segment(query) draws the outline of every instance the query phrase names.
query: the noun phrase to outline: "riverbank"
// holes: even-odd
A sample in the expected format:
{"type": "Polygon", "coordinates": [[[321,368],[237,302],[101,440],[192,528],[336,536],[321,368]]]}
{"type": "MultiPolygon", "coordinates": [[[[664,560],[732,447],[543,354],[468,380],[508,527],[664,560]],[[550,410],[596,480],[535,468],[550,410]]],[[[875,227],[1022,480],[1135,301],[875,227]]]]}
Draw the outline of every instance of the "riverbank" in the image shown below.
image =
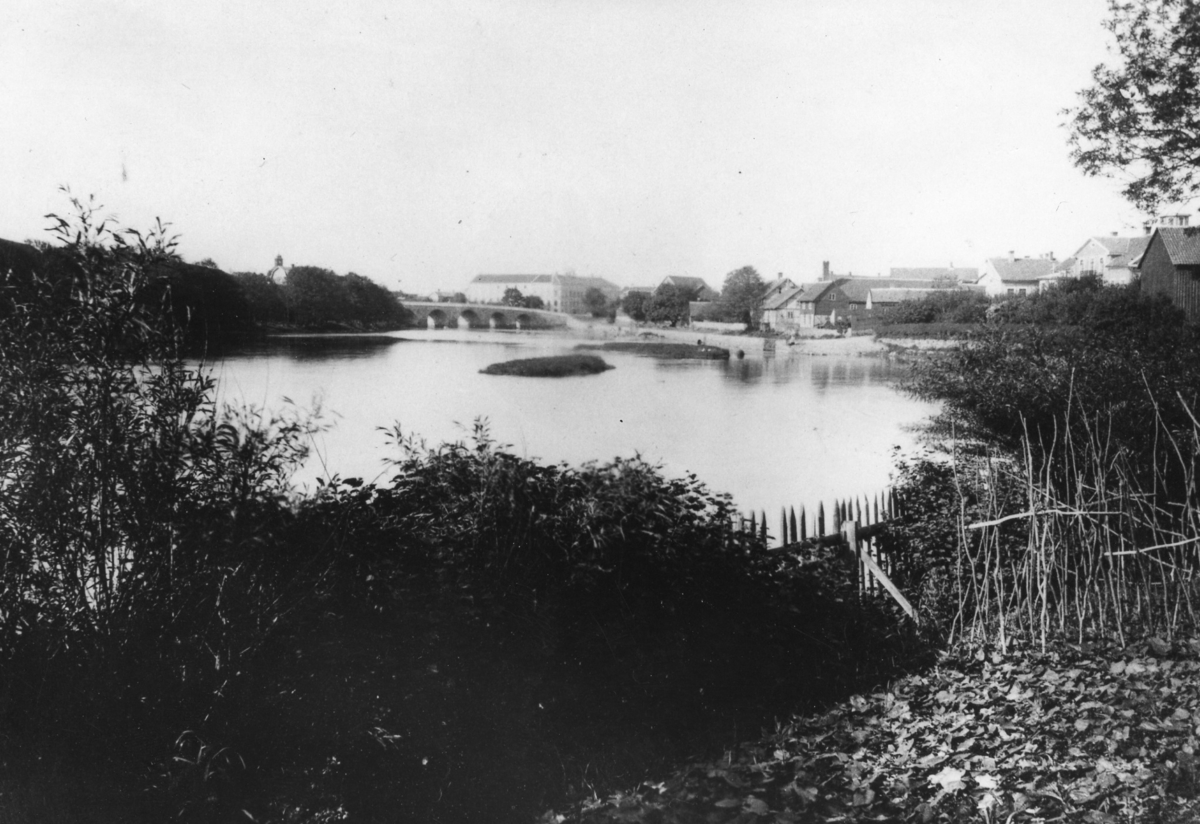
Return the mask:
{"type": "Polygon", "coordinates": [[[733,748],[716,760],[688,764],[671,775],[543,819],[556,822],[697,821],[713,822],[948,821],[1191,822],[1200,816],[1196,754],[1200,716],[1200,639],[1165,641],[1155,638],[1127,647],[1111,644],[1060,645],[1045,651],[1026,649],[1004,656],[989,651],[962,649],[945,654],[934,669],[901,678],[885,689],[835,703],[822,712],[796,716],[765,737],[733,748]]]}
{"type": "Polygon", "coordinates": [[[777,358],[796,355],[845,357],[904,357],[927,352],[935,352],[960,345],[961,341],[952,339],[906,337],[901,339],[879,338],[873,335],[839,335],[829,330],[804,330],[789,344],[786,338],[702,331],[688,328],[667,328],[596,323],[575,330],[580,336],[590,340],[598,339],[614,341],[641,340],[696,343],[724,348],[735,354],[740,350],[746,355],[759,357],[769,354],[777,358]],[[769,351],[771,343],[775,349],[769,351]]]}

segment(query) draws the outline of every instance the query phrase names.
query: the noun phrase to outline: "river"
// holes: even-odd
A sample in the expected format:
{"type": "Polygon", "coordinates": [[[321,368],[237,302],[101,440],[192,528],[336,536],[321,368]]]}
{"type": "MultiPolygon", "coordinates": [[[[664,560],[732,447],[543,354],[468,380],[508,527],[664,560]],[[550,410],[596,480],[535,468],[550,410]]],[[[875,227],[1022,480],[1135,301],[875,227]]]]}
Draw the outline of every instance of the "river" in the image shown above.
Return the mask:
{"type": "Polygon", "coordinates": [[[372,481],[387,478],[386,456],[396,456],[380,429],[394,424],[433,443],[466,439],[476,418],[487,418],[493,438],[524,457],[573,464],[639,454],[675,478],[693,472],[714,491],[729,492],[742,510],[766,510],[774,532],[781,506],[810,507],[836,498],[879,493],[888,483],[896,449],[912,453],[918,444],[915,429],[934,409],[895,390],[903,367],[878,357],[805,356],[786,349],[775,357],[752,354],[727,361],[665,361],[624,353],[600,353],[615,368],[599,375],[556,379],[482,375],[479,370],[496,361],[570,352],[579,340],[558,334],[461,331],[417,331],[392,334],[393,341],[354,336],[273,338],[233,350],[208,364],[219,382],[219,400],[279,410],[289,401],[305,406],[321,404],[331,428],[315,437],[312,458],[295,480],[310,488],[318,476],[335,474],[372,481]]]}

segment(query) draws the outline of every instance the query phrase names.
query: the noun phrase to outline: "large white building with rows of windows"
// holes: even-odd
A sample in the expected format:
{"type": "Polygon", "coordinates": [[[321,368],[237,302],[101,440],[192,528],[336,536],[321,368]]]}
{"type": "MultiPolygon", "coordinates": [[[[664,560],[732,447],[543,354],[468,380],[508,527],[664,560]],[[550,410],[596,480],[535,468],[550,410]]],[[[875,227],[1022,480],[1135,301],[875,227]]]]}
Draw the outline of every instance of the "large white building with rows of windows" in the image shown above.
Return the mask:
{"type": "Polygon", "coordinates": [[[620,297],[620,288],[602,278],[558,274],[520,275],[479,274],[471,282],[464,291],[469,303],[501,303],[506,291],[511,288],[517,289],[523,297],[540,297],[546,310],[574,314],[585,314],[588,310],[583,300],[589,288],[597,288],[611,304],[620,297]]]}

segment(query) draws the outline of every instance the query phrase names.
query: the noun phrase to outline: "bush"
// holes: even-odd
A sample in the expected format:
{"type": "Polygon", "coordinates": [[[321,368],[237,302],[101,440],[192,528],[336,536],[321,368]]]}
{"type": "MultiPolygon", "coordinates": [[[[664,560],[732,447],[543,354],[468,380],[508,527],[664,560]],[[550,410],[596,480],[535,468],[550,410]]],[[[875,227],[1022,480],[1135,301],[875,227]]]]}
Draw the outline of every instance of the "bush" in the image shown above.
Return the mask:
{"type": "Polygon", "coordinates": [[[939,324],[944,323],[965,324],[982,323],[986,318],[991,301],[985,294],[972,290],[945,289],[912,301],[906,301],[881,310],[876,314],[876,324],[881,326],[919,324],[939,324]]]}
{"type": "Polygon", "coordinates": [[[478,429],[473,442],[427,448],[400,435],[394,479],[380,486],[332,478],[309,497],[294,496],[288,481],[316,424],[306,416],[215,409],[211,381],[178,358],[182,330],[171,320],[169,288],[155,275],[172,261],[172,241],[161,226],[151,233],[119,232],[97,218],[93,205],[76,202],[78,215],[58,221],[62,279],[34,271],[10,278],[0,299],[0,546],[0,819],[18,816],[17,799],[44,799],[36,818],[164,821],[319,820],[526,821],[556,801],[622,785],[677,757],[737,741],[797,706],[875,683],[904,663],[908,640],[888,611],[859,605],[844,570],[826,558],[801,567],[766,551],[757,536],[735,529],[736,512],[728,496],[710,493],[696,478],[670,479],[638,458],[577,467],[546,466],[514,456],[478,429]],[[64,774],[89,792],[59,793],[64,774]]]}

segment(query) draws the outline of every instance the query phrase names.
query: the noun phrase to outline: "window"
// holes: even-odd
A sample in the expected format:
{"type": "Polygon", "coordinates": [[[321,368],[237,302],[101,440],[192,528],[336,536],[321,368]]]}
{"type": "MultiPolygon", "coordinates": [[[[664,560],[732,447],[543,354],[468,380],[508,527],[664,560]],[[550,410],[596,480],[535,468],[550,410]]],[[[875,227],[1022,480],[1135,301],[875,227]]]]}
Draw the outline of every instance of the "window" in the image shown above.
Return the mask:
{"type": "Polygon", "coordinates": [[[1015,294],[1015,290],[1013,288],[1009,288],[1008,290],[1007,288],[1007,293],[1009,296],[1013,296],[1015,294]]]}

